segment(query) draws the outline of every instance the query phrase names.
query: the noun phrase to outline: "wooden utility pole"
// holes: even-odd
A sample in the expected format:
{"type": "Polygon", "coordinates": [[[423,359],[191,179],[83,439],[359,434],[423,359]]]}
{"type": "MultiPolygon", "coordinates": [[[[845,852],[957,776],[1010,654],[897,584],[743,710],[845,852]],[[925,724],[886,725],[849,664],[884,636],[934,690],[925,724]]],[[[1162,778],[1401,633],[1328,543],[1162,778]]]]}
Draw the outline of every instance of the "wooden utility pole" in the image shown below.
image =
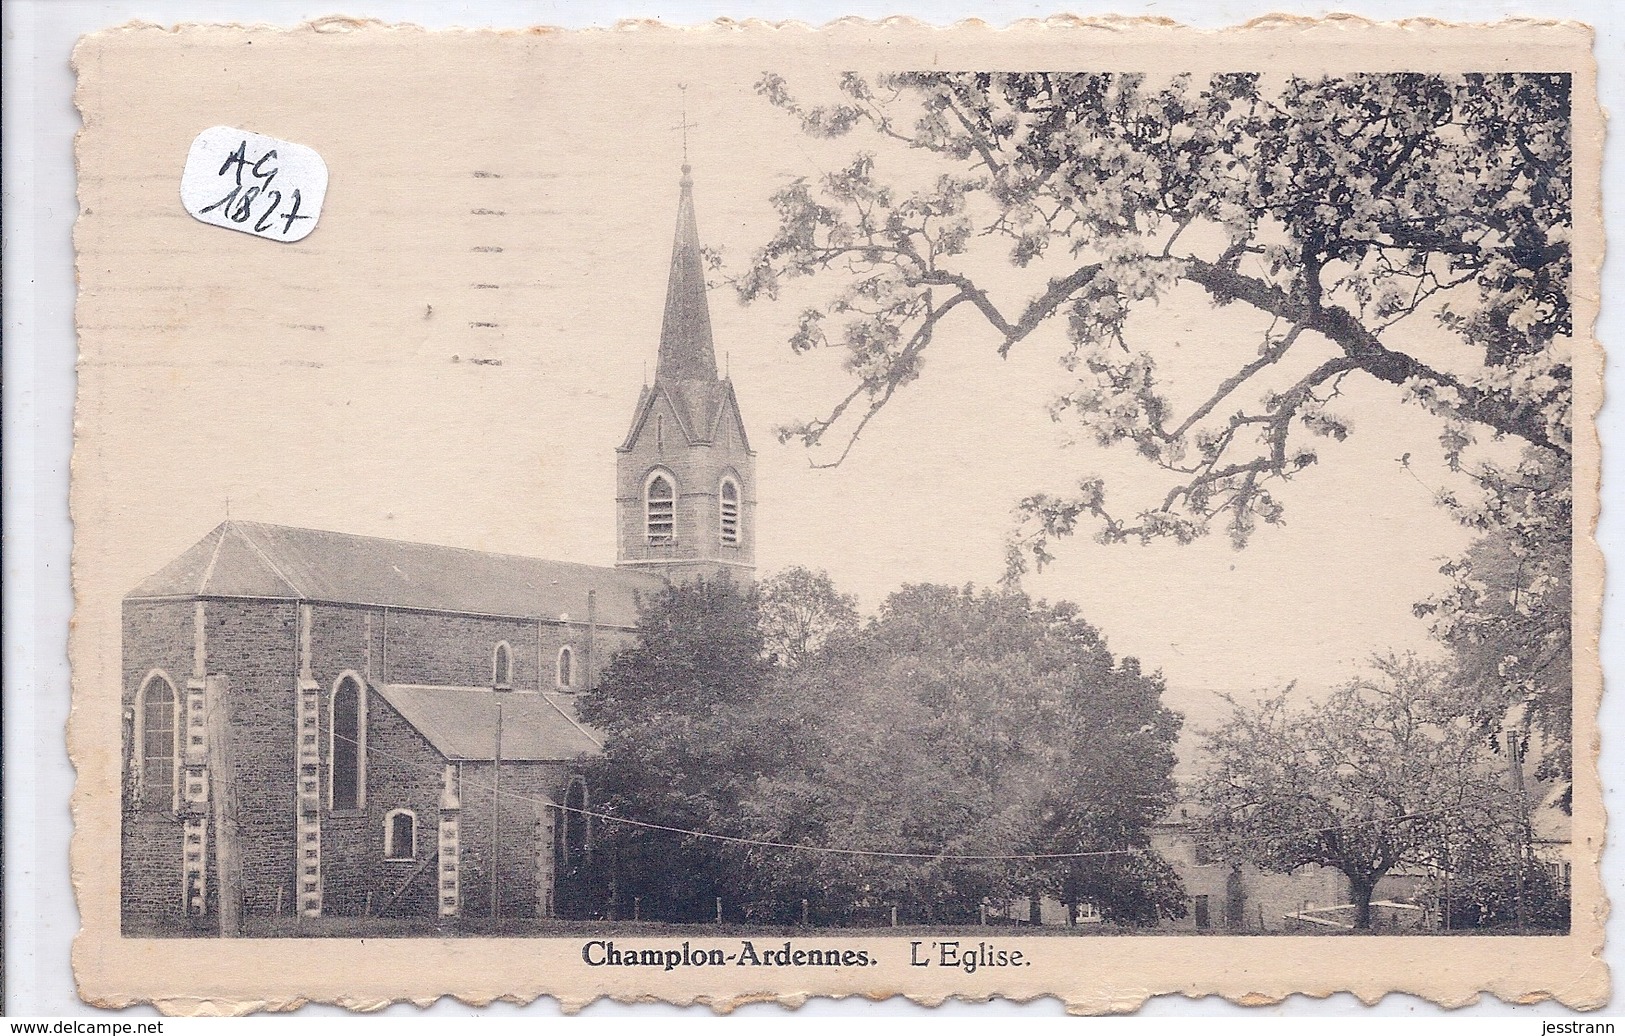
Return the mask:
{"type": "Polygon", "coordinates": [[[1452,874],[1454,863],[1449,842],[1447,837],[1445,844],[1444,861],[1444,903],[1442,911],[1442,924],[1445,931],[1451,930],[1452,882],[1452,874]]]}
{"type": "Polygon", "coordinates": [[[1527,864],[1532,836],[1530,829],[1528,796],[1525,783],[1522,754],[1515,731],[1507,731],[1505,738],[1508,760],[1519,806],[1519,842],[1517,856],[1517,875],[1515,909],[1516,922],[1520,930],[1527,928],[1526,885],[1525,869],[1527,864]]]}
{"type": "Polygon", "coordinates": [[[492,855],[491,860],[491,915],[494,922],[500,917],[500,769],[502,757],[503,725],[502,704],[498,702],[496,708],[495,741],[493,767],[492,855]]]}
{"type": "Polygon", "coordinates": [[[597,633],[596,590],[589,589],[587,596],[587,620],[588,624],[585,655],[585,671],[582,683],[585,689],[590,691],[596,688],[595,644],[597,633]]]}
{"type": "Polygon", "coordinates": [[[212,785],[212,811],[219,933],[223,939],[241,936],[242,898],[238,836],[236,778],[230,747],[230,722],[224,695],[226,688],[225,677],[205,677],[204,689],[209,766],[212,785]]]}

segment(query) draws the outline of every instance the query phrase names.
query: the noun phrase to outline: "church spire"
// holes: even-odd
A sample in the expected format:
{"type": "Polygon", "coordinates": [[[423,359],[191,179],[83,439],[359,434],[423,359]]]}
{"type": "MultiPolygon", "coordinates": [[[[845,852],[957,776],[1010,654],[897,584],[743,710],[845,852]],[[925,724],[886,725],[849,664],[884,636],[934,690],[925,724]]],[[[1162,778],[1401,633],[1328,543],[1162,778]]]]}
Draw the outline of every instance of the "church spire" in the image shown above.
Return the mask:
{"type": "Polygon", "coordinates": [[[691,169],[683,162],[678,212],[655,377],[642,391],[626,438],[617,450],[617,566],[659,573],[673,583],[725,574],[748,582],[754,569],[755,462],[732,383],[719,377],[693,200],[691,169]]]}
{"type": "Polygon", "coordinates": [[[685,163],[682,167],[679,204],[656,373],[657,379],[717,381],[718,376],[692,192],[691,167],[685,163]]]}

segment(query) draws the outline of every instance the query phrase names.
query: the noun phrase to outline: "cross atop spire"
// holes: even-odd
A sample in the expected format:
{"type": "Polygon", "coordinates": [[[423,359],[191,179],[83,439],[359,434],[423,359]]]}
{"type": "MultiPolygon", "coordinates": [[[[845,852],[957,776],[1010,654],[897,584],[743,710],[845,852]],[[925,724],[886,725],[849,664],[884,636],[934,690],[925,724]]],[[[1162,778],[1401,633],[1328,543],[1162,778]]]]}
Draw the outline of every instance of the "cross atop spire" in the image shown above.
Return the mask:
{"type": "Polygon", "coordinates": [[[682,168],[679,203],[656,373],[656,379],[717,381],[718,375],[706,294],[705,278],[693,201],[691,170],[685,162],[682,168]]]}
{"type": "Polygon", "coordinates": [[[688,174],[689,169],[688,144],[688,129],[697,128],[697,124],[690,123],[687,118],[686,109],[686,96],[687,84],[679,83],[678,88],[682,98],[682,118],[679,124],[673,128],[681,131],[683,166],[684,176],[688,174]]]}

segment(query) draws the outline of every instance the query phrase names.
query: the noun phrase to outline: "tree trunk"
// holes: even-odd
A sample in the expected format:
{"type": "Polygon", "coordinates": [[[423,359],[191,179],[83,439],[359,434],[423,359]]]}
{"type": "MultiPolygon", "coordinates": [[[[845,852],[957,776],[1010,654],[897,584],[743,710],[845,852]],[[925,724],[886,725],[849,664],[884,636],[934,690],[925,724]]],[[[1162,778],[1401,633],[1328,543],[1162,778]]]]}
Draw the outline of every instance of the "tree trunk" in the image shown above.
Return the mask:
{"type": "Polygon", "coordinates": [[[1374,878],[1351,878],[1351,896],[1354,908],[1354,926],[1356,930],[1365,931],[1371,929],[1371,901],[1376,881],[1374,878]]]}

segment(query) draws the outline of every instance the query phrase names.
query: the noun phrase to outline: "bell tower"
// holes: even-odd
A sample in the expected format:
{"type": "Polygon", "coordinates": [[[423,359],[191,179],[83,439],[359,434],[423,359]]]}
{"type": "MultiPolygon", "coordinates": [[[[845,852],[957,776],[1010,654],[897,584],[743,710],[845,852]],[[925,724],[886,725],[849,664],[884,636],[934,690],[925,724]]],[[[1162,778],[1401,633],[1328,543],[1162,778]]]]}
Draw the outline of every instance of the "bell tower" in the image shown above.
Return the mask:
{"type": "Polygon", "coordinates": [[[718,577],[726,571],[739,583],[753,579],[755,528],[755,453],[750,447],[731,380],[718,374],[695,213],[690,165],[682,165],[676,226],[655,377],[641,392],[626,439],[617,450],[618,566],[661,572],[671,581],[718,577]]]}

